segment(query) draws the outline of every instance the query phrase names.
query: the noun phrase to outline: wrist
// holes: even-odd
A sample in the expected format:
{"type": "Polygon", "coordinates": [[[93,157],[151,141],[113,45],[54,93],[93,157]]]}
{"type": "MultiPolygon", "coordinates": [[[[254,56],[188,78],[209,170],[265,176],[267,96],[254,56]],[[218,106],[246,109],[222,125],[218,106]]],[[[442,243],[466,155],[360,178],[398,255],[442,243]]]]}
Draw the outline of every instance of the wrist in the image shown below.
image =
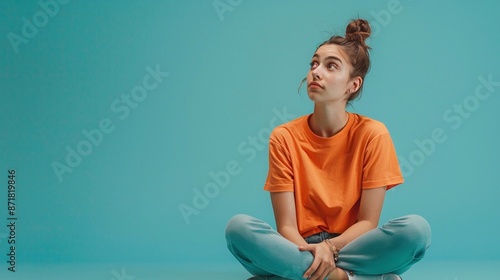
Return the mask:
{"type": "Polygon", "coordinates": [[[339,250],[329,239],[325,239],[324,242],[329,248],[331,251],[333,255],[334,261],[337,262],[339,254],[339,250]]]}
{"type": "Polygon", "coordinates": [[[335,237],[328,240],[339,250],[339,251],[347,244],[344,239],[340,236],[335,237]]]}

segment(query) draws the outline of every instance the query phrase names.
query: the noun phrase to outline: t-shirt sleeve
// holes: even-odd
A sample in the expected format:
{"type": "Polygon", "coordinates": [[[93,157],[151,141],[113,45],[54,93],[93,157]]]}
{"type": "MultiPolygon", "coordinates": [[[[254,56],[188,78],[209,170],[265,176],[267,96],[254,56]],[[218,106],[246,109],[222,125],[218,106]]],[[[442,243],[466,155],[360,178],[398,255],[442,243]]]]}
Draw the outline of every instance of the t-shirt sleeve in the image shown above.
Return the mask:
{"type": "Polygon", "coordinates": [[[393,142],[388,131],[386,129],[385,131],[376,136],[368,143],[366,148],[363,169],[362,189],[367,189],[387,186],[387,190],[388,190],[404,182],[404,180],[400,168],[393,142]]]}
{"type": "Polygon", "coordinates": [[[292,164],[290,155],[282,145],[278,141],[275,133],[273,132],[271,135],[269,145],[269,169],[264,189],[270,192],[279,192],[294,191],[293,174],[292,164]]]}

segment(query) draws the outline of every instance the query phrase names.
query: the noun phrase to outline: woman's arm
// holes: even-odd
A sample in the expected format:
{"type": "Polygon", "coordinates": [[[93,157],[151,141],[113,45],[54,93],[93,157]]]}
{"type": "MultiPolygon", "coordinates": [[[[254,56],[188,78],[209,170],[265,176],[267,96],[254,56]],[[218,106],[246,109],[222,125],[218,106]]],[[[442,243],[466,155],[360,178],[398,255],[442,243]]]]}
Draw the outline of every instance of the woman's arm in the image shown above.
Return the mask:
{"type": "Polygon", "coordinates": [[[284,237],[297,245],[300,251],[310,251],[314,257],[314,261],[304,274],[303,277],[312,280],[323,279],[336,268],[331,249],[323,243],[309,245],[299,233],[297,224],[294,192],[271,192],[271,198],[278,232],[284,237]]]}
{"type": "Polygon", "coordinates": [[[306,245],[308,244],[304,239],[299,233],[297,225],[294,192],[271,192],[270,194],[277,228],[278,232],[284,237],[299,246],[306,245]]]}
{"type": "Polygon", "coordinates": [[[377,188],[367,189],[362,191],[358,221],[339,236],[331,239],[330,240],[335,247],[339,250],[356,238],[360,236],[368,231],[377,227],[379,222],[380,217],[386,192],[386,186],[377,188]]]}
{"type": "Polygon", "coordinates": [[[295,200],[293,192],[270,192],[271,200],[274,212],[277,229],[280,234],[287,239],[297,245],[300,251],[309,251],[314,257],[313,263],[309,267],[304,273],[303,277],[312,280],[318,280],[323,279],[336,268],[332,252],[327,244],[323,242],[316,244],[308,244],[300,234],[298,230],[296,214],[295,200]]]}

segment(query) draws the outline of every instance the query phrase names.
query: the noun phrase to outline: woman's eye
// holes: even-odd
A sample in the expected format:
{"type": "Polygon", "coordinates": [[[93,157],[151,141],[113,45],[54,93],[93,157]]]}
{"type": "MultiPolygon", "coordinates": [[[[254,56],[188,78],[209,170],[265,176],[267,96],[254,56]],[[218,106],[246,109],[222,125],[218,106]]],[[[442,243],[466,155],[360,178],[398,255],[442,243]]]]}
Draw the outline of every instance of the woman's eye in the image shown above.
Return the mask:
{"type": "Polygon", "coordinates": [[[338,68],[336,64],[332,63],[333,64],[329,64],[328,67],[330,69],[337,69],[338,68]]]}
{"type": "Polygon", "coordinates": [[[311,69],[317,67],[317,62],[310,62],[309,64],[311,69]]]}

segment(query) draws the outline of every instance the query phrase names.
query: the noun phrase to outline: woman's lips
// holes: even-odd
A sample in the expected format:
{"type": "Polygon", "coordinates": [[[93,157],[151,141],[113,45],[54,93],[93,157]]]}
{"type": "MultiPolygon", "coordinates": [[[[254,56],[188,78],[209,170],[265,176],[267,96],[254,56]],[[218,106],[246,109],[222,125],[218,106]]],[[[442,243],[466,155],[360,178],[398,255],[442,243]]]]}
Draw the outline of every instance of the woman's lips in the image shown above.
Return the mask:
{"type": "Polygon", "coordinates": [[[312,87],[323,88],[321,85],[315,82],[311,82],[309,85],[309,87],[312,87]]]}

